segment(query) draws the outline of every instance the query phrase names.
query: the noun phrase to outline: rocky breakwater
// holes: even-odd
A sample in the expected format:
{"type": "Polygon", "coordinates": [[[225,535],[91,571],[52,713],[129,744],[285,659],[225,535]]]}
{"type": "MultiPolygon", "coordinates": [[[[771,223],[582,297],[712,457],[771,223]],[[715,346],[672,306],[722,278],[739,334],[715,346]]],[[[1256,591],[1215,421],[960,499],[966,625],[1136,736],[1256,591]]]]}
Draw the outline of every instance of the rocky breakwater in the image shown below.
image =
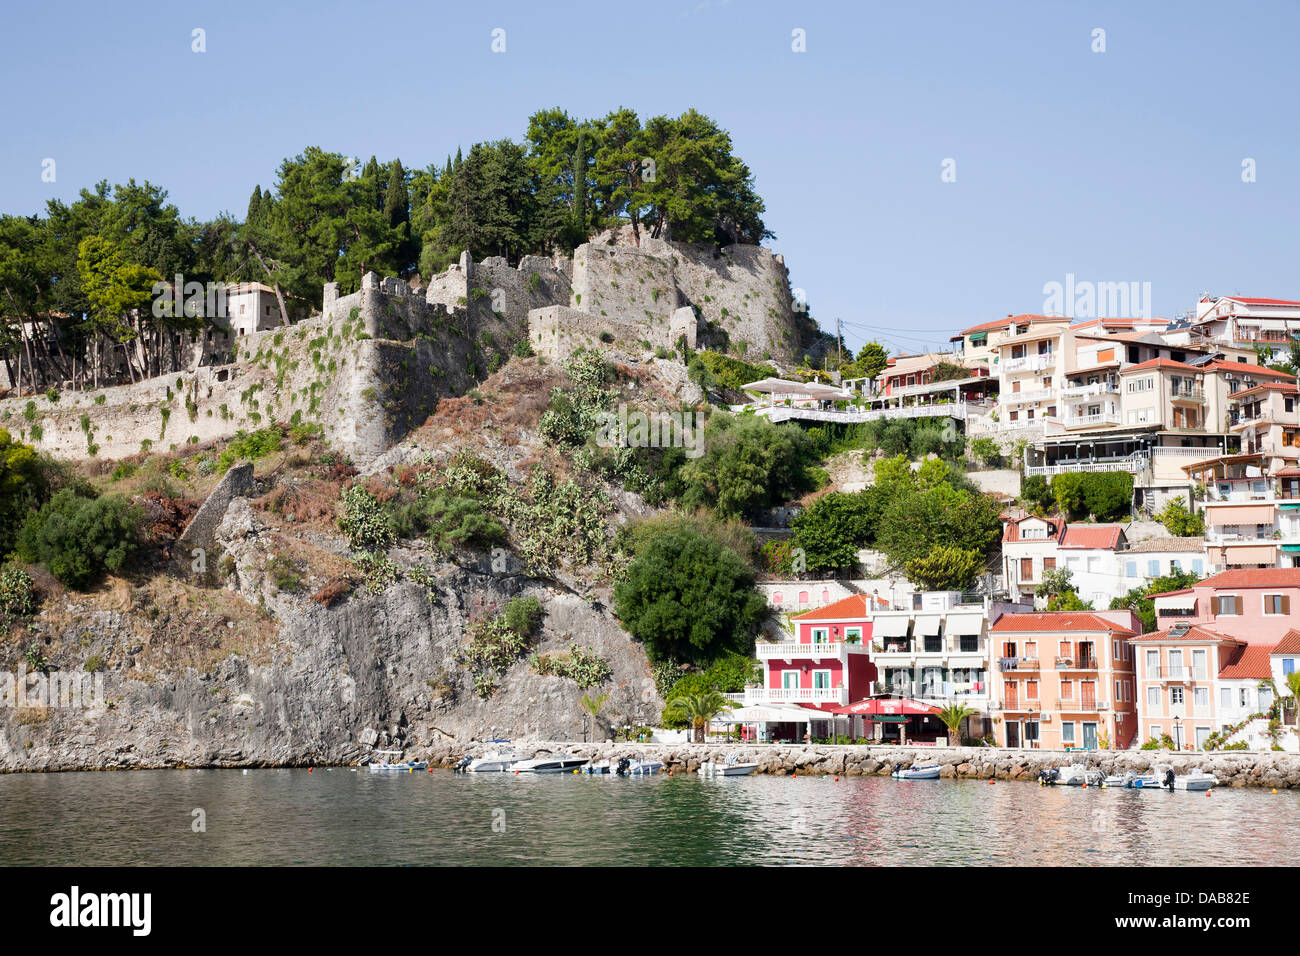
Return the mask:
{"type": "MultiPolygon", "coordinates": [[[[965,747],[836,746],[605,743],[591,744],[528,740],[514,741],[514,748],[526,758],[554,753],[571,753],[599,760],[644,756],[663,760],[668,773],[694,772],[704,761],[724,761],[734,752],[742,762],[758,762],[757,773],[780,775],[889,775],[896,765],[940,764],[942,778],[1035,781],[1040,770],[1081,762],[1111,774],[1142,773],[1168,767],[1180,774],[1199,769],[1215,774],[1221,786],[1277,788],[1300,788],[1300,755],[1277,752],[1174,753],[1169,751],[1101,751],[1081,752],[965,747]]],[[[438,744],[419,754],[434,766],[453,767],[464,755],[479,756],[497,746],[471,742],[438,744]]]]}

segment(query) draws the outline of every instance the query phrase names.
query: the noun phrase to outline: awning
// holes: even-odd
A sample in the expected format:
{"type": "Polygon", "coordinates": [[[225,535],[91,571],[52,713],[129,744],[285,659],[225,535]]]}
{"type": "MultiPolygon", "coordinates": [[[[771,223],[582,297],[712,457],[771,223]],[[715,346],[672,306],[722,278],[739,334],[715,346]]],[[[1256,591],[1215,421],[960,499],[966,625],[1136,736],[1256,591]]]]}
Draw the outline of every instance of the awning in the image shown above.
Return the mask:
{"type": "Polygon", "coordinates": [[[735,708],[720,714],[711,723],[720,724],[753,723],[776,723],[783,722],[806,723],[813,719],[826,719],[804,708],[754,705],[735,708]]]}
{"type": "Polygon", "coordinates": [[[1248,524],[1273,524],[1273,506],[1269,504],[1250,504],[1234,505],[1229,503],[1211,502],[1206,509],[1208,522],[1213,526],[1248,524]]]}
{"type": "Polygon", "coordinates": [[[931,636],[940,634],[941,622],[941,617],[938,615],[918,615],[916,618],[916,625],[914,633],[919,636],[931,636]]]}
{"type": "Polygon", "coordinates": [[[868,714],[892,716],[929,715],[939,714],[939,708],[931,706],[909,698],[868,698],[830,712],[836,714],[854,714],[863,715],[868,714]]]}
{"type": "Polygon", "coordinates": [[[878,616],[872,619],[872,638],[889,637],[904,637],[908,635],[909,616],[891,616],[884,617],[878,616]]]}
{"type": "Polygon", "coordinates": [[[949,634],[958,635],[978,635],[982,632],[985,619],[983,613],[970,613],[966,614],[949,614],[947,621],[947,630],[949,634]]]}

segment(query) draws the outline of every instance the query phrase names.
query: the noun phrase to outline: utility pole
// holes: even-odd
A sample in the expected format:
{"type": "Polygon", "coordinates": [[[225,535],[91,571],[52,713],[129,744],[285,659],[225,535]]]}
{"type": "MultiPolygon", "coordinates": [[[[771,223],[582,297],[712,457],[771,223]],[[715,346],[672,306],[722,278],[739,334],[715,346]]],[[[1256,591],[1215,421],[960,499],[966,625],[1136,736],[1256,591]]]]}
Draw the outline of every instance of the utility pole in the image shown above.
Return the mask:
{"type": "Polygon", "coordinates": [[[837,329],[837,344],[838,360],[837,367],[842,366],[842,335],[840,318],[836,317],[837,329]]]}

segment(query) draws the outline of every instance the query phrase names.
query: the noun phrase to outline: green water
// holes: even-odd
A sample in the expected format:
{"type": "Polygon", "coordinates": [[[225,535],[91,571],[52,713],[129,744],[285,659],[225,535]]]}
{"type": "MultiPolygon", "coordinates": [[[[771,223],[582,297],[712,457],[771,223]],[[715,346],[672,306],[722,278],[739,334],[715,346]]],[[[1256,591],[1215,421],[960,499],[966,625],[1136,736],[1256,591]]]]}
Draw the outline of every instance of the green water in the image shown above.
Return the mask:
{"type": "Polygon", "coordinates": [[[706,780],[694,775],[640,779],[575,775],[455,775],[449,772],[384,775],[335,770],[177,771],[0,775],[0,864],[171,865],[546,865],[924,864],[1141,865],[1289,864],[1300,837],[1300,793],[1225,789],[1205,794],[1062,788],[1008,782],[904,781],[871,777],[751,777],[706,780]],[[194,832],[195,810],[202,809],[207,832],[194,832]]]}

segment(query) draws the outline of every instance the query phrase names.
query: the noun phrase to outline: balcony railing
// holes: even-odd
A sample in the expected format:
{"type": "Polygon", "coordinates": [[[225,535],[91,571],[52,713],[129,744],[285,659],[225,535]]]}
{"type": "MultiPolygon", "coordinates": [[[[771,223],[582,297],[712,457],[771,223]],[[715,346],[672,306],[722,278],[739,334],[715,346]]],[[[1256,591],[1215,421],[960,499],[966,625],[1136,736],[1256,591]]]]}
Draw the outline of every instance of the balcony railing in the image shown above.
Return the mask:
{"type": "Polygon", "coordinates": [[[1113,471],[1126,471],[1137,474],[1149,466],[1149,457],[1144,453],[1138,453],[1133,455],[1120,458],[1083,459],[1046,465],[1027,465],[1026,475],[1052,475],[1082,471],[1108,472],[1113,471]]]}
{"type": "Polygon", "coordinates": [[[777,659],[786,660],[794,658],[841,658],[850,654],[870,654],[870,647],[864,644],[839,641],[831,642],[791,642],[769,643],[760,642],[755,645],[758,659],[777,659]]]}
{"type": "Polygon", "coordinates": [[[1170,399],[1180,401],[1205,402],[1205,397],[1204,390],[1200,388],[1178,388],[1176,389],[1170,388],[1170,399]]]}
{"type": "Polygon", "coordinates": [[[1000,671],[1021,670],[1037,670],[1040,666],[1039,660],[1036,658],[999,657],[998,662],[998,666],[1000,671]]]}
{"type": "Polygon", "coordinates": [[[1151,449],[1152,454],[1158,457],[1173,457],[1186,458],[1192,460],[1202,460],[1219,456],[1222,452],[1217,448],[1200,448],[1156,446],[1151,449]]]}
{"type": "Polygon", "coordinates": [[[1120,424],[1120,415],[1118,411],[1089,414],[1071,415],[1066,416],[1064,423],[1067,428],[1089,427],[1104,424],[1120,424]]]}
{"type": "Polygon", "coordinates": [[[1094,670],[1098,668],[1097,658],[1094,656],[1076,656],[1068,657],[1058,656],[1056,659],[1056,665],[1057,669],[1073,670],[1094,670]]]}
{"type": "Polygon", "coordinates": [[[843,688],[763,688],[745,688],[744,705],[783,703],[837,704],[842,706],[848,704],[847,689],[843,688]]]}
{"type": "Polygon", "coordinates": [[[1055,366],[1055,355],[1050,352],[1006,360],[1001,366],[1001,370],[1006,373],[1015,373],[1023,371],[1041,371],[1055,366]]]}
{"type": "Polygon", "coordinates": [[[1155,679],[1167,680],[1207,680],[1207,668],[1188,665],[1158,665],[1148,670],[1154,671],[1149,675],[1155,679]]]}
{"type": "Polygon", "coordinates": [[[1072,401],[1118,393],[1117,385],[1109,383],[1092,383],[1085,385],[1069,386],[1062,389],[1062,398],[1066,401],[1072,401]]]}

